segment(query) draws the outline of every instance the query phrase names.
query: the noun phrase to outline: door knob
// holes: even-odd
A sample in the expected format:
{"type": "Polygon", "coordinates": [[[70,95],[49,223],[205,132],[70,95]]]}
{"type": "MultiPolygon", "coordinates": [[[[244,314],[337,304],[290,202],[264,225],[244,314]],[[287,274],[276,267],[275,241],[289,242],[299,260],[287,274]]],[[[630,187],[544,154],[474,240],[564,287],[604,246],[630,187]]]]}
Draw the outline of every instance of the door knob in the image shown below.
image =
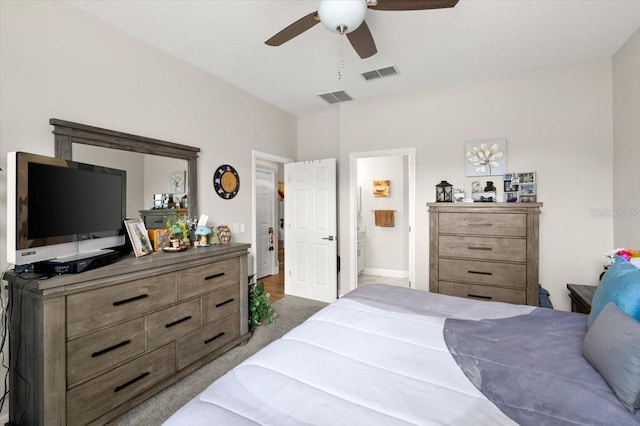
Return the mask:
{"type": "Polygon", "coordinates": [[[333,241],[334,239],[334,237],[332,236],[328,236],[330,237],[324,237],[321,239],[326,240],[333,241]]]}

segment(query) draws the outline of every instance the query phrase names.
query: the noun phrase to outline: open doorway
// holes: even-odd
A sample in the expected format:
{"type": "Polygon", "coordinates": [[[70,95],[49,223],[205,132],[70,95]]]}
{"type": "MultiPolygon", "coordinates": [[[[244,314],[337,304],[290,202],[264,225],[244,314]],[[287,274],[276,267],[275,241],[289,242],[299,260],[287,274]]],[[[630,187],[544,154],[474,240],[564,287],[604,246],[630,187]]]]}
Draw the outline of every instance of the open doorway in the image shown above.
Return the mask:
{"type": "Polygon", "coordinates": [[[415,227],[415,148],[358,153],[350,154],[352,207],[351,214],[351,250],[352,254],[351,271],[352,282],[357,286],[373,283],[383,283],[408,287],[415,287],[415,237],[413,231],[415,227]]]}
{"type": "Polygon", "coordinates": [[[258,280],[263,282],[265,286],[265,291],[271,294],[270,302],[272,303],[284,297],[284,188],[284,164],[291,162],[291,159],[255,151],[253,151],[252,169],[253,186],[253,241],[252,248],[253,272],[258,280]]]}

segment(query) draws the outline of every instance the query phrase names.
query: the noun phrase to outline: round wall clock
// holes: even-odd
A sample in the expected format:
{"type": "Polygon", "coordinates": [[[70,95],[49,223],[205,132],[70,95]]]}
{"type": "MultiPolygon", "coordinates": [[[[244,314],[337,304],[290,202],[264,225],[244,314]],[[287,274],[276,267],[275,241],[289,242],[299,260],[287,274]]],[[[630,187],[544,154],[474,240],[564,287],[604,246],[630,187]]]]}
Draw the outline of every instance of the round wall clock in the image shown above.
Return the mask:
{"type": "Polygon", "coordinates": [[[213,185],[216,192],[222,199],[230,199],[236,196],[239,190],[240,180],[237,172],[231,165],[221,165],[215,170],[213,178],[213,185]]]}

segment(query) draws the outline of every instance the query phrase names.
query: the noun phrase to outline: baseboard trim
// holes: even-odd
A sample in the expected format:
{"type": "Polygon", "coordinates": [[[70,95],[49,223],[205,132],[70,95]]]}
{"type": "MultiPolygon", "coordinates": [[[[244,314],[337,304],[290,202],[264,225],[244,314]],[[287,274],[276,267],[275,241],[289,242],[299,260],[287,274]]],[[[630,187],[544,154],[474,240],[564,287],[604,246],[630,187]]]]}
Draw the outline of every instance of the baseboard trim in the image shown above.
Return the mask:
{"type": "Polygon", "coordinates": [[[401,278],[409,278],[409,270],[396,270],[376,268],[369,268],[365,267],[362,274],[367,275],[373,275],[386,277],[401,278]]]}

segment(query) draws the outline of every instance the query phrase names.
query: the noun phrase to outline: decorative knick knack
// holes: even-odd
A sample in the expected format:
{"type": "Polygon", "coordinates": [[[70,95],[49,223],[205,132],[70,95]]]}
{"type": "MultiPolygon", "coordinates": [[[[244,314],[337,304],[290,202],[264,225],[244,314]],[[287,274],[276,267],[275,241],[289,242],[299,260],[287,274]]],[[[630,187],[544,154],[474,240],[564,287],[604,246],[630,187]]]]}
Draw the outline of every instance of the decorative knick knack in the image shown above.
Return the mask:
{"type": "Polygon", "coordinates": [[[494,186],[492,181],[488,181],[486,182],[486,186],[484,189],[485,192],[494,192],[496,191],[496,187],[494,186]]]}
{"type": "Polygon", "coordinates": [[[453,202],[453,186],[449,183],[444,180],[436,185],[436,202],[453,202]]]}

